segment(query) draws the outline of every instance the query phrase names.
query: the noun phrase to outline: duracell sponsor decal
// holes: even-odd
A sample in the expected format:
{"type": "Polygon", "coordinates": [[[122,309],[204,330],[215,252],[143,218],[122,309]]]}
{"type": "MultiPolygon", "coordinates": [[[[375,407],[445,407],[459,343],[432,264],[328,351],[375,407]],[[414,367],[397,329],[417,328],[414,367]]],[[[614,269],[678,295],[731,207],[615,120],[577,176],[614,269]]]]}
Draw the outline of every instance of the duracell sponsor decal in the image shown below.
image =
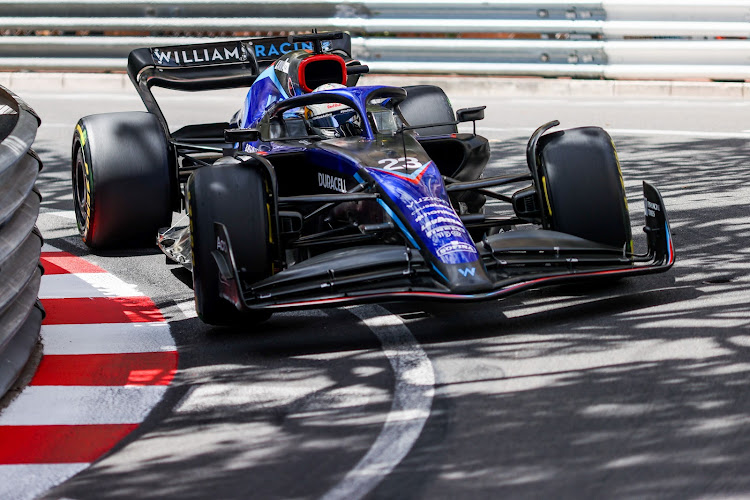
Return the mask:
{"type": "Polygon", "coordinates": [[[326,174],[322,173],[318,173],[318,179],[319,187],[339,192],[346,193],[347,191],[344,178],[333,176],[326,174]]]}
{"type": "Polygon", "coordinates": [[[240,42],[228,42],[226,43],[217,43],[201,45],[180,46],[155,48],[151,49],[152,57],[155,64],[162,67],[184,67],[204,65],[208,64],[239,63],[246,62],[248,58],[246,51],[240,42]]]}

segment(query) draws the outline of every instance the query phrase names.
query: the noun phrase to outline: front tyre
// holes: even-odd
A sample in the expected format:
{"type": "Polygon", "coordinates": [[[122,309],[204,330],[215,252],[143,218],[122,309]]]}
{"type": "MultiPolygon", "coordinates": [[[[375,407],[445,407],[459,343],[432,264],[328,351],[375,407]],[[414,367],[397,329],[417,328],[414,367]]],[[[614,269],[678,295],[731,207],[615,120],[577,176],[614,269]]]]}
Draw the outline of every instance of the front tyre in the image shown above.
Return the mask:
{"type": "Polygon", "coordinates": [[[190,219],[194,293],[197,313],[204,323],[220,326],[263,321],[270,317],[270,313],[262,312],[240,313],[235,306],[220,296],[219,283],[219,269],[212,253],[216,248],[214,221],[226,225],[241,282],[254,283],[272,274],[273,254],[268,187],[260,169],[255,165],[245,165],[233,158],[226,157],[219,160],[212,166],[199,169],[191,175],[187,183],[188,211],[190,219]]]}
{"type": "Polygon", "coordinates": [[[142,112],[125,112],[93,115],[82,118],[77,124],[73,139],[72,162],[72,176],[75,214],[79,231],[86,245],[93,248],[120,247],[154,243],[159,228],[171,224],[169,150],[167,140],[157,119],[153,114],[142,112]]]}
{"type": "Polygon", "coordinates": [[[600,243],[632,252],[633,246],[628,207],[620,166],[614,145],[610,137],[603,129],[596,127],[586,127],[556,132],[541,136],[537,149],[540,166],[541,192],[543,209],[550,229],[567,233],[600,243]]]}

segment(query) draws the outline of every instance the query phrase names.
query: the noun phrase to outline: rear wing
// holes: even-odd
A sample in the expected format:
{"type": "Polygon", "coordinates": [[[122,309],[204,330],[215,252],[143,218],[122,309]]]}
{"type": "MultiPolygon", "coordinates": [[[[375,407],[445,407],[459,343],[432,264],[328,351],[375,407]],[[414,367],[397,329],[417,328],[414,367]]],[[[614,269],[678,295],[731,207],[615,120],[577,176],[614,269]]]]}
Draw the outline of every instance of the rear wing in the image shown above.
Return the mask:
{"type": "Polygon", "coordinates": [[[285,53],[298,49],[316,50],[319,43],[321,51],[340,54],[348,63],[351,59],[351,37],[344,32],[319,33],[315,36],[307,35],[264,37],[196,44],[135,49],[129,53],[127,69],[129,76],[149,112],[155,114],[168,134],[168,127],[161,111],[150,89],[154,86],[175,90],[194,91],[225,89],[250,86],[260,73],[285,53]],[[322,41],[295,41],[295,39],[318,38],[322,41]]]}

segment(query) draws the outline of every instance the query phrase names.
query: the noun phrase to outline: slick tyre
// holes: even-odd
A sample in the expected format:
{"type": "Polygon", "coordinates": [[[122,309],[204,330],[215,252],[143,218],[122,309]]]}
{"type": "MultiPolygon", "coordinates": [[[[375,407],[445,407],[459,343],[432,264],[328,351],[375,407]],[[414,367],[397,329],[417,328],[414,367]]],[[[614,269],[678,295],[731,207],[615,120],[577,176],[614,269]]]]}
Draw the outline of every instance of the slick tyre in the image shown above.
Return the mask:
{"type": "MultiPolygon", "coordinates": [[[[455,114],[449,99],[445,93],[440,87],[429,85],[404,86],[407,93],[406,99],[399,104],[399,108],[404,118],[410,126],[415,126],[455,121],[455,114]]],[[[431,127],[419,128],[415,130],[417,134],[425,136],[446,135],[457,133],[457,125],[442,125],[437,127],[431,127]]]]}
{"type": "Polygon", "coordinates": [[[219,269],[211,252],[216,249],[214,222],[218,222],[226,226],[241,281],[252,283],[272,275],[272,248],[270,226],[268,188],[260,169],[253,165],[243,165],[237,160],[229,157],[218,160],[213,166],[199,169],[190,176],[187,185],[188,209],[190,219],[194,293],[197,312],[202,321],[210,325],[223,326],[260,322],[269,318],[271,314],[264,312],[242,313],[232,304],[220,296],[219,285],[219,269]]]}
{"type": "Polygon", "coordinates": [[[86,245],[93,248],[125,247],[155,244],[158,229],[171,225],[169,150],[167,141],[155,115],[143,112],[124,112],[93,115],[82,118],[77,124],[72,145],[72,176],[75,214],[79,231],[86,245]]]}
{"type": "Polygon", "coordinates": [[[597,127],[587,127],[556,132],[544,136],[540,139],[537,151],[540,160],[542,201],[550,229],[567,233],[607,245],[632,251],[632,237],[627,202],[618,159],[611,137],[602,129],[597,127]]]}

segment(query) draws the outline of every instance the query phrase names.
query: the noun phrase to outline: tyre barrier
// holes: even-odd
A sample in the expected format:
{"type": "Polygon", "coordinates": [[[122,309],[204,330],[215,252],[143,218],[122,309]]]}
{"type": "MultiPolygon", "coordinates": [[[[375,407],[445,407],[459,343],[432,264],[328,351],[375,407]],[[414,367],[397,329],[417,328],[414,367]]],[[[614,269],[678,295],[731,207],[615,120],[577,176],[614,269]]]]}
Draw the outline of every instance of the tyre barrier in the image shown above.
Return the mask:
{"type": "Polygon", "coordinates": [[[4,395],[16,380],[27,362],[39,336],[44,310],[37,298],[43,269],[40,264],[42,237],[36,226],[42,195],[33,187],[43,163],[31,148],[41,121],[33,110],[17,96],[7,89],[0,86],[0,190],[0,398],[4,395]]]}

